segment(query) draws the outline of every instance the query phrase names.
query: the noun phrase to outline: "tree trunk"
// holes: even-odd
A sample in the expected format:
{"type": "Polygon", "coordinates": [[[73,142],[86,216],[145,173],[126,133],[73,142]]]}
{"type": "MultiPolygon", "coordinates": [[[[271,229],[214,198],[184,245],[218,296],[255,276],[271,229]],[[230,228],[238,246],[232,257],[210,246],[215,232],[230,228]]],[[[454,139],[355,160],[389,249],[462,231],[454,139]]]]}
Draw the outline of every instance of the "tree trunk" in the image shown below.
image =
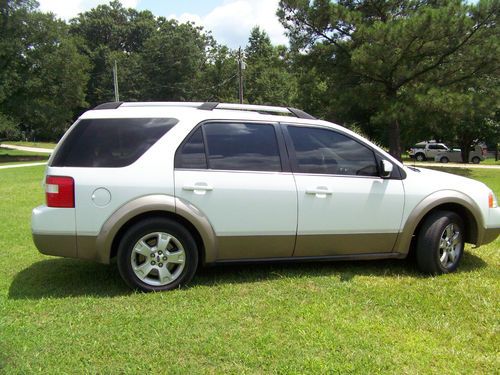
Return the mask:
{"type": "Polygon", "coordinates": [[[402,160],[401,157],[402,151],[401,147],[400,132],[400,125],[398,120],[394,120],[389,126],[389,151],[390,155],[400,161],[402,160]]]}
{"type": "Polygon", "coordinates": [[[465,163],[469,163],[469,154],[471,150],[471,146],[470,146],[472,141],[468,140],[466,141],[462,141],[461,145],[461,152],[462,162],[465,163]]]}

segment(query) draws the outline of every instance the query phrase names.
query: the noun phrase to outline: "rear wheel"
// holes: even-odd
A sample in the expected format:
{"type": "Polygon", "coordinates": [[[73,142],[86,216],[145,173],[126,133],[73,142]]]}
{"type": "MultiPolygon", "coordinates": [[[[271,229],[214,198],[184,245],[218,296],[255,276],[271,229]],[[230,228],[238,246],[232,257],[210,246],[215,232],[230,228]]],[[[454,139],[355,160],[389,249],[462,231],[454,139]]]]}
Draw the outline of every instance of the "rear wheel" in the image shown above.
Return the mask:
{"type": "Polygon", "coordinates": [[[440,160],[441,163],[448,163],[449,161],[450,160],[446,157],[442,157],[440,160]]]}
{"type": "Polygon", "coordinates": [[[462,219],[454,212],[446,211],[436,211],[428,216],[425,220],[419,233],[417,239],[416,253],[418,266],[423,272],[435,275],[452,272],[456,270],[463,255],[464,247],[464,227],[462,219]]]}
{"type": "Polygon", "coordinates": [[[138,223],[127,231],[120,242],[118,253],[118,268],[123,279],[131,288],[143,291],[159,291],[175,289],[188,283],[194,275],[198,262],[198,253],[196,243],[187,229],[175,221],[164,218],[151,218],[138,223]]]}
{"type": "Polygon", "coordinates": [[[417,161],[425,161],[426,159],[425,155],[421,153],[417,153],[415,157],[417,161]]]}
{"type": "Polygon", "coordinates": [[[475,156],[474,156],[471,161],[473,162],[471,163],[478,164],[479,164],[481,160],[480,159],[479,157],[475,156]]]}

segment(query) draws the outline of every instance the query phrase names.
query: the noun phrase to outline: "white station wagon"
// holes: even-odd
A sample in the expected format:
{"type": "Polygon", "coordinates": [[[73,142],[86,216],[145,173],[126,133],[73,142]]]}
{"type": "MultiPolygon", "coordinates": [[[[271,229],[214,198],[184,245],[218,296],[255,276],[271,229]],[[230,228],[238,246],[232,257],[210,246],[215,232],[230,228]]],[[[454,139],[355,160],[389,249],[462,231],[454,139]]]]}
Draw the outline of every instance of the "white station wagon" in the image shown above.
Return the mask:
{"type": "Polygon", "coordinates": [[[463,254],[465,242],[481,245],[495,240],[500,232],[500,212],[494,193],[484,184],[470,179],[429,170],[406,167],[372,143],[343,127],[320,120],[293,108],[211,103],[118,103],[103,104],[83,114],[62,138],[48,163],[45,182],[46,204],[32,210],[32,232],[36,247],[44,254],[84,259],[105,263],[116,257],[120,274],[130,287],[145,291],[169,290],[189,283],[199,265],[239,262],[247,262],[405,258],[413,248],[419,267],[424,273],[437,274],[455,271],[463,254]]]}

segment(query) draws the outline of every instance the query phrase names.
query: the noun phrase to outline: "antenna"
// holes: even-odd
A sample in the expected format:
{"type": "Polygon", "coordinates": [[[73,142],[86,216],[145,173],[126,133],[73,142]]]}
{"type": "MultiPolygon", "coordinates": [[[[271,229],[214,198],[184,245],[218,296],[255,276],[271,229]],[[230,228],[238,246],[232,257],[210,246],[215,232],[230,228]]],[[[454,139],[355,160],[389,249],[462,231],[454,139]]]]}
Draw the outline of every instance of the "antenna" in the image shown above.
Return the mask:
{"type": "Polygon", "coordinates": [[[117,63],[115,59],[113,69],[114,91],[115,97],[115,102],[119,102],[120,101],[119,94],[118,80],[117,63]]]}

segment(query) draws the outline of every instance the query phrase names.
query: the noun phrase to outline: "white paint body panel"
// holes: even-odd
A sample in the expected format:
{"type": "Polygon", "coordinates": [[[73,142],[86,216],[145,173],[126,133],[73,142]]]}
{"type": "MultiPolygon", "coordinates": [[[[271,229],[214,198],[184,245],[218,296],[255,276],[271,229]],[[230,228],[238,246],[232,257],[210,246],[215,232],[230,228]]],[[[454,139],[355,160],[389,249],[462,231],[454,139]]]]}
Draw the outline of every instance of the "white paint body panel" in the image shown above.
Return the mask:
{"type": "Polygon", "coordinates": [[[209,218],[215,232],[219,236],[283,235],[295,235],[297,224],[297,196],[293,174],[285,173],[246,172],[199,170],[175,170],[175,194],[195,206],[209,218]],[[206,191],[186,190],[185,187],[197,186],[209,186],[212,190],[206,191]]]}
{"type": "Polygon", "coordinates": [[[31,226],[32,232],[36,234],[59,235],[76,235],[75,212],[77,210],[70,208],[53,208],[43,205],[33,209],[32,214],[31,226]]]}
{"type": "Polygon", "coordinates": [[[379,178],[370,178],[343,176],[330,176],[298,174],[295,176],[298,190],[298,235],[323,234],[374,233],[396,233],[400,231],[404,202],[404,190],[402,180],[386,180],[379,178]],[[312,194],[307,192],[315,189],[328,191],[328,194],[312,194]]]}

